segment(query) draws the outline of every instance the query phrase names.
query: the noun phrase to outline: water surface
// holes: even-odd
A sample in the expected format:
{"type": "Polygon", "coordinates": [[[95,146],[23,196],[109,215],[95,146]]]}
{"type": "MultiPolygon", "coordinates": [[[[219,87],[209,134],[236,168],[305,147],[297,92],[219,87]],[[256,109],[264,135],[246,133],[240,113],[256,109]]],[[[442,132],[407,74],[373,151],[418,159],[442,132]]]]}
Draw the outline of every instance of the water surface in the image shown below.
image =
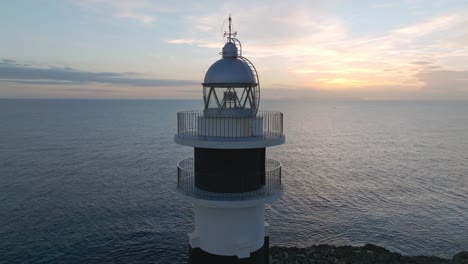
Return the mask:
{"type": "MultiPolygon", "coordinates": [[[[187,234],[193,228],[190,207],[178,198],[175,191],[177,161],[192,154],[192,149],[173,144],[177,111],[202,108],[202,101],[124,100],[0,100],[0,263],[185,263],[187,256],[187,234]]],[[[267,218],[271,226],[271,245],[302,246],[324,243],[338,245],[374,243],[408,255],[426,254],[448,257],[462,250],[468,250],[468,114],[468,104],[451,102],[332,102],[262,101],[261,108],[285,112],[286,145],[267,149],[267,155],[283,162],[285,193],[280,201],[267,207],[267,218]]]]}

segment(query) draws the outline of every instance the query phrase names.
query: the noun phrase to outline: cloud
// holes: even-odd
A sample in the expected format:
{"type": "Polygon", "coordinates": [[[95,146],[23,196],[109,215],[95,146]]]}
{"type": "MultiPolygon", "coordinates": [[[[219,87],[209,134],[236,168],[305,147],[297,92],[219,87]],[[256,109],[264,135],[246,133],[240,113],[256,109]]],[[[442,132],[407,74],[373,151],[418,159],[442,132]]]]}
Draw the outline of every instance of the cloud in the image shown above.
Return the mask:
{"type": "MultiPolygon", "coordinates": [[[[190,45],[191,52],[197,47],[214,48],[214,57],[222,46],[222,33],[227,27],[221,28],[222,23],[230,12],[234,20],[233,26],[243,44],[243,54],[253,62],[261,74],[262,86],[267,87],[277,83],[291,83],[305,88],[336,89],[342,92],[346,89],[353,91],[370,91],[374,89],[380,91],[381,87],[403,87],[412,91],[416,89],[423,91],[442,89],[442,84],[454,85],[450,79],[457,75],[439,72],[466,69],[468,35],[465,30],[468,25],[465,17],[466,9],[439,8],[420,0],[408,0],[389,3],[374,3],[350,12],[343,12],[341,2],[337,0],[299,0],[292,3],[285,1],[261,1],[240,0],[233,2],[162,0],[74,0],[83,8],[96,14],[114,19],[128,19],[147,25],[159,22],[169,25],[157,35],[167,43],[175,45],[190,45]],[[393,19],[392,13],[399,12],[399,19],[393,19]],[[431,79],[430,73],[435,74],[439,79],[431,79]]],[[[55,84],[78,84],[82,81],[109,84],[115,83],[139,86],[162,85],[160,80],[145,79],[131,73],[111,73],[117,75],[107,76],[103,73],[84,72],[71,69],[56,69],[65,80],[35,79],[14,79],[17,83],[32,84],[48,83],[55,84]]],[[[183,58],[186,65],[186,50],[179,46],[181,53],[171,54],[173,65],[183,58]]],[[[179,73],[194,76],[205,69],[198,68],[194,63],[188,71],[179,73]]],[[[176,50],[164,44],[164,48],[176,50]]],[[[167,51],[158,50],[158,55],[167,51]]],[[[464,83],[457,80],[456,85],[464,83]]],[[[40,72],[45,75],[52,73],[40,72]]]]}
{"type": "Polygon", "coordinates": [[[397,3],[391,2],[393,3],[372,3],[370,6],[371,8],[376,9],[386,9],[393,8],[397,7],[397,3]]]}
{"type": "Polygon", "coordinates": [[[166,43],[175,44],[179,44],[196,45],[200,47],[209,48],[220,48],[220,43],[214,42],[209,42],[200,40],[190,39],[168,39],[170,40],[165,40],[166,43]]]}
{"type": "Polygon", "coordinates": [[[130,1],[116,0],[76,0],[80,7],[87,9],[91,9],[100,12],[110,12],[114,17],[132,19],[145,24],[150,24],[157,21],[156,12],[158,5],[151,2],[147,0],[134,0],[130,1]]]}
{"type": "MultiPolygon", "coordinates": [[[[427,90],[449,93],[456,92],[468,92],[468,71],[460,71],[438,70],[423,70],[417,74],[416,73],[416,77],[424,83],[423,88],[427,90]]],[[[468,94],[465,95],[468,97],[468,94]]]]}
{"type": "Polygon", "coordinates": [[[416,100],[421,99],[420,93],[410,86],[388,86],[382,85],[380,86],[371,86],[356,90],[324,90],[320,88],[307,88],[289,87],[285,86],[276,88],[271,88],[263,89],[262,94],[262,98],[285,100],[283,99],[304,100],[331,101],[366,100],[416,100]]]}
{"type": "MultiPolygon", "coordinates": [[[[70,81],[60,81],[40,80],[28,80],[8,79],[1,79],[0,77],[0,82],[5,83],[14,83],[18,84],[35,85],[61,85],[59,86],[68,85],[85,84],[88,82],[70,81]]],[[[0,73],[1,71],[1,66],[0,68],[0,73]]]]}
{"type": "Polygon", "coordinates": [[[95,92],[102,93],[113,93],[117,91],[104,89],[94,88],[96,89],[90,88],[69,88],[67,89],[58,89],[61,91],[69,92],[92,93],[97,93],[95,92]]]}
{"type": "Polygon", "coordinates": [[[424,67],[413,76],[422,83],[417,92],[412,94],[411,98],[419,100],[468,100],[468,71],[443,70],[429,67],[424,67]]]}
{"type": "Polygon", "coordinates": [[[2,62],[5,63],[12,64],[16,64],[16,61],[15,60],[7,59],[2,59],[2,62]]]}
{"type": "Polygon", "coordinates": [[[105,16],[110,14],[111,17],[132,19],[145,24],[150,24],[156,22],[161,14],[170,14],[176,16],[180,15],[180,13],[189,10],[194,13],[202,5],[201,9],[205,9],[206,5],[211,7],[212,3],[201,3],[195,2],[191,3],[186,1],[172,0],[74,0],[82,9],[94,11],[105,16]]]}
{"type": "Polygon", "coordinates": [[[444,30],[454,26],[462,21],[462,17],[456,14],[454,15],[438,16],[428,21],[412,25],[399,28],[393,31],[394,33],[399,34],[414,36],[422,36],[427,35],[433,33],[437,31],[444,30]]]}
{"type": "Polygon", "coordinates": [[[0,62],[0,81],[5,82],[23,84],[46,84],[50,85],[55,84],[59,85],[74,84],[81,84],[94,83],[120,85],[152,87],[184,86],[185,85],[199,85],[200,83],[195,81],[187,80],[159,79],[138,78],[136,73],[97,72],[92,72],[75,70],[68,67],[64,68],[53,67],[51,68],[43,68],[20,65],[11,60],[1,60],[4,62],[0,62]]]}
{"type": "MultiPolygon", "coordinates": [[[[351,88],[383,86],[400,86],[419,87],[425,83],[415,75],[421,71],[438,70],[450,66],[447,58],[457,56],[461,59],[467,53],[461,49],[453,49],[453,43],[444,44],[439,35],[444,34],[465,23],[462,11],[450,13],[434,12],[429,15],[411,17],[411,23],[395,26],[384,31],[356,33],[353,22],[337,15],[335,11],[339,2],[322,0],[314,1],[299,0],[292,4],[282,1],[264,1],[254,2],[246,0],[215,3],[208,1],[201,1],[190,3],[182,1],[164,1],[136,0],[132,1],[110,0],[80,0],[81,6],[103,10],[109,9],[117,17],[134,19],[147,24],[156,22],[156,16],[165,13],[170,13],[185,26],[180,32],[166,36],[164,42],[176,45],[189,45],[220,50],[222,46],[222,33],[227,27],[221,28],[221,22],[225,21],[227,14],[232,13],[234,31],[238,31],[244,47],[244,56],[251,58],[257,67],[270,76],[264,79],[266,83],[284,82],[285,78],[309,87],[336,88],[351,88]]],[[[370,9],[389,8],[396,8],[402,5],[415,7],[427,5],[421,1],[409,1],[409,3],[379,3],[370,5],[370,9]]],[[[452,42],[461,43],[466,41],[466,36],[458,36],[452,42]]]]}
{"type": "Polygon", "coordinates": [[[413,61],[415,62],[411,62],[411,64],[420,65],[422,65],[423,66],[432,64],[432,62],[422,61],[413,61]]]}
{"type": "Polygon", "coordinates": [[[463,24],[463,16],[457,13],[440,15],[436,13],[424,20],[417,20],[404,26],[394,27],[384,31],[357,34],[352,30],[350,22],[331,12],[334,2],[315,1],[299,1],[293,5],[274,1],[267,5],[250,4],[249,10],[243,10],[241,6],[229,3],[209,8],[206,12],[186,18],[187,30],[185,37],[167,40],[166,42],[179,45],[185,44],[220,49],[223,43],[216,44],[216,40],[221,36],[220,23],[224,19],[223,15],[228,13],[223,10],[229,10],[233,15],[234,29],[238,31],[238,37],[243,43],[243,54],[254,62],[259,71],[267,67],[268,79],[266,85],[278,82],[284,82],[286,78],[295,83],[301,83],[305,86],[333,89],[386,86],[419,87],[425,84],[414,75],[423,69],[429,70],[450,67],[448,57],[466,56],[462,49],[455,50],[440,44],[441,39],[438,33],[451,31],[463,24]],[[207,27],[218,35],[214,36],[207,33],[207,27]]]}
{"type": "Polygon", "coordinates": [[[140,22],[148,24],[153,22],[157,20],[156,19],[154,16],[147,15],[142,13],[128,12],[124,12],[117,14],[117,17],[134,19],[140,21],[140,22]]]}

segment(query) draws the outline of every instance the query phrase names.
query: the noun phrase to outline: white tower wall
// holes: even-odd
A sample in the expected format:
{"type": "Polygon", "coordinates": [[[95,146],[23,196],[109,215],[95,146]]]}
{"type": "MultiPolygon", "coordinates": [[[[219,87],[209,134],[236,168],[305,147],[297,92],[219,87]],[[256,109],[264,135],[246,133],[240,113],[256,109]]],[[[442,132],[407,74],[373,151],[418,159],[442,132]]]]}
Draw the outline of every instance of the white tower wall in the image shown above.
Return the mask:
{"type": "Polygon", "coordinates": [[[241,258],[249,257],[251,252],[258,250],[263,246],[265,233],[264,220],[265,222],[264,208],[264,204],[253,207],[241,208],[214,208],[195,205],[194,210],[195,229],[191,236],[191,247],[198,247],[207,252],[218,255],[231,256],[237,256],[241,258]]]}

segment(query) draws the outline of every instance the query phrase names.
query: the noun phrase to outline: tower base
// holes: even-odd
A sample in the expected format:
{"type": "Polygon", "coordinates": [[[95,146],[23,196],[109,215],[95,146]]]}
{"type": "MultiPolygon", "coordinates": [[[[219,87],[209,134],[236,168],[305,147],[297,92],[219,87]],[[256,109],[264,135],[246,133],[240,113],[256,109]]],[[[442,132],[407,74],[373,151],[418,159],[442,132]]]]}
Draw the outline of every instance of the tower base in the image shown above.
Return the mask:
{"type": "Polygon", "coordinates": [[[236,256],[225,256],[212,254],[205,251],[200,248],[193,248],[189,245],[189,264],[217,264],[221,263],[226,264],[269,264],[269,237],[265,235],[264,240],[264,244],[261,248],[256,251],[250,253],[250,257],[246,258],[239,258],[236,256]]]}

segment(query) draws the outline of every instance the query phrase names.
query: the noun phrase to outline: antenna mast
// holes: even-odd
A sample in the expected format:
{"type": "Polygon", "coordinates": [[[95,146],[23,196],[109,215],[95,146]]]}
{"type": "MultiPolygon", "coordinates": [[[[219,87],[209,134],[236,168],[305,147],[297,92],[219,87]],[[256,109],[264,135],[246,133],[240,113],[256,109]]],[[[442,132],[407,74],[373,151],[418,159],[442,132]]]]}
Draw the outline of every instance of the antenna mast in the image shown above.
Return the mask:
{"type": "Polygon", "coordinates": [[[229,42],[232,42],[232,39],[236,37],[237,33],[237,31],[233,32],[232,31],[232,19],[230,13],[228,18],[229,24],[229,32],[228,34],[225,30],[224,35],[225,38],[227,36],[229,42]]]}

